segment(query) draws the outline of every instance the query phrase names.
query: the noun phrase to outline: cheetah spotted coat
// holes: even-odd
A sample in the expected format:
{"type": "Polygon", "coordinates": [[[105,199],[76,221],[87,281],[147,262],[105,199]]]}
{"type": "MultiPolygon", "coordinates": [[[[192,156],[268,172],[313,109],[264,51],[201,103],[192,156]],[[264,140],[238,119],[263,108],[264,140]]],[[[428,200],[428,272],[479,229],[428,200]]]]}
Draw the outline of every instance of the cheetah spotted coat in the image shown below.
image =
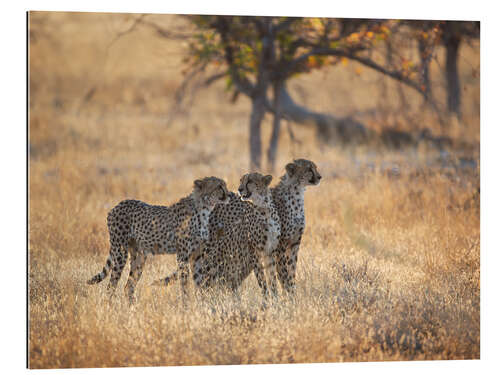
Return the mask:
{"type": "Polygon", "coordinates": [[[278,245],[274,253],[274,257],[279,281],[285,291],[290,292],[294,292],[295,288],[295,278],[298,254],[302,237],[305,227],[304,194],[306,187],[310,185],[318,185],[321,178],[316,166],[313,162],[303,159],[299,159],[291,163],[287,164],[285,175],[281,177],[280,183],[271,190],[273,202],[278,212],[281,226],[281,231],[278,245]]]}
{"type": "Polygon", "coordinates": [[[208,240],[208,223],[211,212],[217,203],[228,201],[228,192],[225,182],[215,177],[208,177],[201,180],[196,180],[194,189],[191,195],[168,207],[150,205],[137,200],[125,200],[121,202],[110,211],[107,217],[107,221],[111,247],[109,256],[102,271],[87,282],[91,284],[99,283],[111,272],[111,278],[108,287],[113,293],[120,278],[130,252],[131,259],[131,268],[126,287],[130,302],[134,301],[134,293],[135,287],[141,276],[146,259],[148,255],[165,254],[176,254],[184,291],[187,279],[188,263],[189,257],[194,250],[204,246],[204,242],[208,240]]]}

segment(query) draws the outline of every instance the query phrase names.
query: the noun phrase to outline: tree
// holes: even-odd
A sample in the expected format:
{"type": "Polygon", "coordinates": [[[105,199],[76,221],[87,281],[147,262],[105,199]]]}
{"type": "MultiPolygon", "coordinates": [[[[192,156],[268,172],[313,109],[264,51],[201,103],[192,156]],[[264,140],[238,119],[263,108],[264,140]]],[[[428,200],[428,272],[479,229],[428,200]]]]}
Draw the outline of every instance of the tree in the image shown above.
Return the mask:
{"type": "Polygon", "coordinates": [[[444,21],[442,27],[442,42],[446,51],[446,70],[447,92],[447,107],[450,112],[456,114],[460,119],[461,115],[461,104],[460,83],[458,69],[458,63],[459,49],[461,44],[464,39],[472,39],[479,38],[480,28],[479,22],[451,21],[444,21]]]}
{"type": "Polygon", "coordinates": [[[430,99],[432,95],[429,73],[429,64],[433,55],[434,50],[437,45],[442,45],[445,50],[445,76],[447,87],[447,109],[449,113],[454,114],[461,118],[461,93],[458,66],[459,50],[460,46],[464,40],[470,40],[479,38],[480,26],[479,22],[465,21],[436,21],[428,20],[426,21],[405,21],[405,24],[411,27],[418,42],[418,47],[421,61],[422,71],[422,80],[426,90],[426,99],[430,99]]]}
{"type": "MultiPolygon", "coordinates": [[[[296,104],[288,93],[286,83],[292,77],[344,61],[351,60],[392,78],[415,90],[428,100],[430,87],[428,64],[432,55],[427,43],[421,42],[421,60],[419,64],[402,57],[396,63],[389,66],[372,54],[375,44],[390,39],[393,31],[401,26],[401,22],[396,20],[357,20],[317,18],[211,16],[190,16],[197,29],[195,41],[190,44],[191,54],[187,62],[191,70],[213,64],[224,67],[225,71],[217,77],[226,76],[228,88],[235,91],[235,98],[240,93],[250,97],[252,104],[249,127],[250,159],[251,169],[258,169],[262,167],[261,123],[267,111],[274,116],[272,133],[267,154],[269,166],[274,167],[281,119],[285,118],[299,124],[314,124],[322,138],[332,139],[353,140],[366,138],[368,131],[364,126],[349,118],[342,118],[313,112],[296,104]],[[268,91],[272,91],[272,101],[268,97],[268,91]]],[[[425,31],[429,41],[436,42],[439,28],[429,28],[430,24],[425,31]]]]}
{"type": "Polygon", "coordinates": [[[460,115],[460,95],[457,62],[459,44],[464,37],[474,38],[479,36],[479,22],[417,21],[354,19],[218,16],[186,16],[196,27],[191,37],[168,30],[140,15],[132,25],[131,30],[139,23],[152,27],[162,38],[191,39],[189,56],[186,60],[186,77],[176,95],[176,105],[180,104],[191,81],[211,70],[206,68],[214,64],[220,71],[205,80],[204,86],[225,77],[228,89],[233,91],[233,101],[243,94],[250,98],[252,103],[249,125],[250,163],[251,169],[260,169],[262,165],[261,122],[267,112],[273,116],[273,129],[267,152],[269,167],[273,169],[277,151],[281,119],[286,119],[298,124],[316,127],[318,139],[329,142],[337,141],[343,144],[363,142],[370,138],[371,132],[353,118],[315,112],[296,103],[288,93],[287,82],[292,77],[331,65],[353,61],[395,80],[419,93],[426,104],[436,112],[443,123],[440,109],[433,98],[429,66],[434,56],[435,47],[441,43],[447,51],[448,110],[460,115]],[[411,48],[412,40],[417,42],[419,57],[418,62],[406,55],[411,48]],[[380,56],[378,45],[385,46],[385,58],[380,56]],[[406,42],[401,48],[401,38],[406,42]],[[267,98],[270,92],[273,99],[267,98]]]}

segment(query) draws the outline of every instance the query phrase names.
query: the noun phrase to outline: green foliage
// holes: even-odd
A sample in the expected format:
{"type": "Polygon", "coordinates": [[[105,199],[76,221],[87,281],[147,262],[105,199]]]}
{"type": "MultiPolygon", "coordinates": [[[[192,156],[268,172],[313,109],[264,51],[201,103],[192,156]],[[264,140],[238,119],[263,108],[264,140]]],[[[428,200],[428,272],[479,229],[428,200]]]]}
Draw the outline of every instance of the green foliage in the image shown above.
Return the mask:
{"type": "Polygon", "coordinates": [[[339,63],[346,65],[349,60],[354,60],[380,72],[388,75],[412,87],[421,92],[425,91],[419,74],[432,56],[434,48],[440,41],[442,22],[436,21],[362,20],[319,18],[257,17],[230,16],[194,16],[190,18],[196,27],[196,33],[190,45],[189,69],[202,65],[211,65],[225,69],[228,76],[227,87],[232,88],[237,81],[255,85],[264,71],[269,73],[271,80],[286,80],[294,76],[339,63]],[[376,45],[382,43],[388,46],[402,40],[397,38],[402,26],[412,29],[411,37],[418,41],[424,48],[419,60],[414,61],[397,51],[389,63],[373,59],[371,52],[376,45]]]}

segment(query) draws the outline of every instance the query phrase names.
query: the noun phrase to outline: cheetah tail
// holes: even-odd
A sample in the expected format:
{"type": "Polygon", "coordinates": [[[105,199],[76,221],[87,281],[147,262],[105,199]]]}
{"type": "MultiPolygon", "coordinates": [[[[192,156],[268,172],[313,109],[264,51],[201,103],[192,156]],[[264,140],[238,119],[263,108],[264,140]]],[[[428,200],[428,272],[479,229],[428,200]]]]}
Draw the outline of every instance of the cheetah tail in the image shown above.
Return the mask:
{"type": "Polygon", "coordinates": [[[164,278],[155,281],[150,285],[153,286],[167,286],[172,282],[178,280],[179,271],[179,267],[178,269],[168,276],[164,278]]]}
{"type": "Polygon", "coordinates": [[[106,278],[112,266],[112,259],[111,254],[110,254],[106,261],[105,265],[100,273],[96,275],[91,279],[87,281],[87,284],[92,285],[90,284],[95,284],[100,282],[106,278]]]}

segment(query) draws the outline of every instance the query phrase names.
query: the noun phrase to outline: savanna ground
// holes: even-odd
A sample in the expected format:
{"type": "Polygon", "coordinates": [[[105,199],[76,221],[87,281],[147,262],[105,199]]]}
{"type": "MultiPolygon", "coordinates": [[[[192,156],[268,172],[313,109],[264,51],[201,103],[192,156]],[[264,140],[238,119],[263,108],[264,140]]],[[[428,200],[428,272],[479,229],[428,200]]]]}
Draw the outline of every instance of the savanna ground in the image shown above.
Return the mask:
{"type": "MultiPolygon", "coordinates": [[[[163,40],[148,28],[138,28],[110,45],[115,36],[130,26],[130,15],[39,13],[30,14],[33,31],[30,44],[29,205],[29,368],[43,368],[401,360],[452,359],[478,359],[480,351],[479,108],[479,45],[463,45],[459,67],[463,86],[464,118],[441,125],[413,93],[355,64],[341,65],[292,80],[290,90],[299,102],[317,110],[343,115],[352,114],[374,129],[426,127],[453,139],[453,146],[441,151],[424,143],[401,150],[368,147],[344,148],[318,145],[314,130],[290,124],[297,142],[291,139],[286,126],[282,129],[274,184],[283,172],[286,163],[299,156],[315,161],[324,178],[319,186],[307,189],[305,205],[307,224],[299,255],[296,301],[282,300],[262,311],[260,291],[252,274],[242,287],[240,304],[225,295],[202,296],[191,288],[187,307],[181,305],[179,287],[150,288],[148,284],[176,269],[175,256],[163,255],[149,260],[137,289],[138,303],[130,309],[123,291],[126,277],[122,277],[116,298],[109,304],[105,284],[86,286],[86,280],[100,271],[109,252],[106,213],[122,199],[133,198],[156,204],[169,205],[190,192],[194,178],[212,175],[223,177],[233,191],[249,164],[247,134],[250,104],[244,97],[232,106],[222,82],[200,92],[191,107],[167,124],[166,120],[182,77],[183,42],[163,40]]],[[[434,64],[432,73],[438,98],[444,98],[443,72],[434,64]]],[[[151,16],[168,28],[180,22],[174,17],[151,16]]],[[[265,119],[265,140],[269,136],[271,119],[265,119]]],[[[438,61],[443,67],[443,55],[438,53],[438,61]]]]}

